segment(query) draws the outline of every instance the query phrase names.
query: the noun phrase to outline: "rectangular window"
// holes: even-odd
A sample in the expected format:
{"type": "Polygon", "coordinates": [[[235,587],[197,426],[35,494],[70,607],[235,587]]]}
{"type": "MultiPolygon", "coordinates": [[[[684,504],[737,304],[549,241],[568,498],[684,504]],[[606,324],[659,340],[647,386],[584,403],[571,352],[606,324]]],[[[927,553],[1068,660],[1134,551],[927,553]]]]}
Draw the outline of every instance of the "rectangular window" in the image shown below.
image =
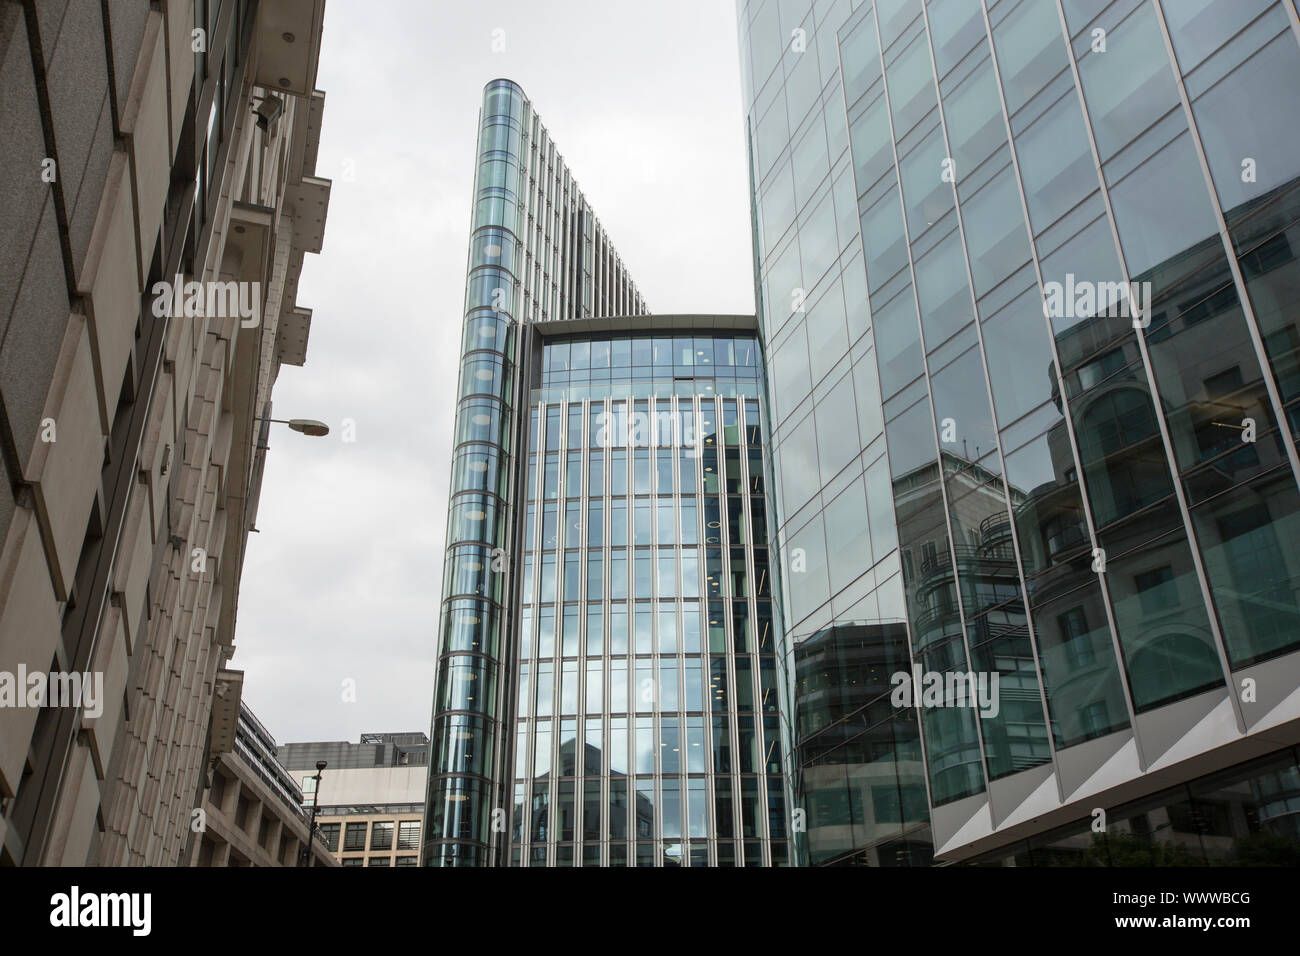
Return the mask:
{"type": "Polygon", "coordinates": [[[676,612],[672,604],[661,604],[658,617],[659,635],[659,653],[664,654],[676,654],[678,642],[676,612]]]}
{"type": "Polygon", "coordinates": [[[537,685],[537,701],[535,710],[536,716],[543,717],[550,716],[552,712],[553,684],[553,665],[550,661],[538,664],[537,685]]]}
{"type": "Polygon", "coordinates": [[[615,549],[611,555],[610,580],[610,597],[615,600],[627,599],[628,595],[628,563],[627,552],[622,549],[615,549]]]}
{"type": "Polygon", "coordinates": [[[634,503],[634,545],[648,545],[652,543],[651,526],[651,498],[635,498],[634,503]]]}
{"type": "Polygon", "coordinates": [[[534,753],[533,778],[543,779],[550,773],[551,759],[551,722],[538,723],[534,733],[534,753]]]}
{"type": "MultiPolygon", "coordinates": [[[[610,760],[610,774],[615,775],[625,775],[628,771],[628,717],[613,717],[610,721],[611,734],[609,750],[610,760]]],[[[613,786],[620,781],[611,781],[611,798],[613,795],[613,786]]]]}
{"type": "Polygon", "coordinates": [[[540,609],[538,616],[539,625],[538,640],[538,648],[537,657],[542,658],[549,658],[554,656],[555,627],[555,611],[554,606],[545,606],[540,609]]]}
{"type": "Polygon", "coordinates": [[[545,458],[543,472],[543,497],[547,499],[554,499],[558,496],[559,480],[559,459],[557,454],[548,454],[545,458]]]}
{"type": "Polygon", "coordinates": [[[653,652],[652,633],[652,617],[651,604],[647,602],[638,602],[634,607],[635,654],[649,654],[653,652]]]}
{"type": "Polygon", "coordinates": [[[337,852],[339,847],[340,823],[330,823],[328,824],[321,824],[319,828],[328,848],[332,852],[337,852]]]}
{"type": "Polygon", "coordinates": [[[370,850],[391,850],[395,823],[389,821],[374,822],[371,829],[370,850]]]}
{"type": "Polygon", "coordinates": [[[586,664],[585,714],[592,715],[601,713],[603,694],[603,675],[601,662],[597,660],[589,660],[586,664]]]}
{"type": "Polygon", "coordinates": [[[587,776],[598,776],[602,773],[601,762],[605,749],[602,737],[602,722],[600,716],[585,720],[585,750],[582,762],[582,773],[587,776]]]}
{"type": "Polygon", "coordinates": [[[648,713],[652,711],[655,698],[655,675],[653,662],[649,660],[637,660],[635,678],[636,712],[641,713],[648,713]]]}
{"type": "Polygon", "coordinates": [[[701,652],[701,630],[700,605],[695,602],[686,602],[683,606],[682,645],[683,652],[687,654],[697,654],[701,652]]]}
{"type": "Polygon", "coordinates": [[[749,620],[747,603],[743,601],[735,601],[733,605],[733,629],[735,649],[737,653],[749,653],[754,650],[749,620]]]}
{"type": "Polygon", "coordinates": [[[657,502],[657,532],[656,537],[658,546],[670,546],[677,543],[676,522],[672,499],[659,498],[657,502]]]}
{"type": "Polygon", "coordinates": [[[355,851],[364,850],[366,845],[367,823],[348,823],[345,830],[344,851],[355,851]]]}
{"type": "Polygon", "coordinates": [[[682,560],[682,579],[681,596],[685,598],[699,598],[699,581],[698,577],[699,565],[698,552],[691,550],[683,550],[681,554],[682,560]]]}
{"type": "Polygon", "coordinates": [[[636,756],[636,773],[654,773],[655,753],[655,743],[653,728],[653,718],[647,717],[637,717],[636,722],[636,736],[635,740],[636,756]]]}
{"type": "Polygon", "coordinates": [[[628,609],[626,604],[620,603],[611,605],[610,612],[610,655],[625,655],[628,650],[628,609]]]}
{"type": "Polygon", "coordinates": [[[611,452],[611,484],[610,493],[615,496],[626,495],[628,487],[627,474],[627,451],[619,449],[611,452]]]}
{"type": "Polygon", "coordinates": [[[616,498],[611,501],[610,514],[610,544],[616,547],[621,547],[628,544],[628,501],[624,498],[616,498]]]}
{"type": "Polygon", "coordinates": [[[707,798],[708,794],[707,781],[698,779],[690,779],[689,784],[689,836],[694,837],[708,837],[707,816],[707,798]]]}
{"type": "Polygon", "coordinates": [[[611,661],[611,668],[610,709],[611,713],[626,713],[628,709],[628,677],[627,660],[620,659],[611,661]]]}
{"type": "MultiPolygon", "coordinates": [[[[601,834],[601,813],[600,782],[597,780],[584,782],[583,817],[583,834],[585,839],[598,840],[601,834]]],[[[599,861],[599,846],[590,846],[585,848],[586,852],[594,851],[595,861],[590,865],[596,865],[599,861]]],[[[588,857],[584,857],[585,865],[588,857]]]]}
{"type": "Polygon", "coordinates": [[[658,562],[658,568],[657,595],[662,598],[673,598],[677,596],[676,579],[676,550],[659,551],[658,562]]]}
{"type": "Polygon", "coordinates": [[[564,606],[562,624],[562,657],[577,657],[580,640],[580,626],[579,605],[573,604],[564,606]]]}
{"type": "MultiPolygon", "coordinates": [[[[671,448],[657,448],[656,453],[656,474],[657,493],[662,495],[673,493],[673,452],[671,448]]],[[[671,440],[671,435],[660,435],[659,441],[666,442],[671,440]]]]}
{"type": "Polygon", "coordinates": [[[603,655],[604,650],[603,617],[603,608],[601,604],[594,603],[587,606],[586,645],[586,654],[590,657],[603,655]]]}
{"type": "MultiPolygon", "coordinates": [[[[680,706],[678,690],[678,678],[676,662],[676,657],[661,659],[658,691],[660,711],[669,712],[680,710],[680,706]]],[[[669,772],[666,767],[664,772],[669,772]]]]}
{"type": "MultiPolygon", "coordinates": [[[[752,680],[752,665],[750,660],[739,656],[735,662],[736,697],[735,708],[740,711],[750,712],[754,711],[754,698],[752,680]]],[[[743,769],[742,772],[752,772],[743,769]]]]}
{"type": "MultiPolygon", "coordinates": [[[[704,744],[703,717],[688,717],[686,721],[686,770],[690,773],[702,773],[706,771],[706,758],[704,744]]],[[[691,834],[695,835],[707,835],[705,834],[691,834]]]]}
{"type": "MultiPolygon", "coordinates": [[[[730,734],[728,717],[723,716],[713,718],[714,773],[719,774],[729,774],[732,770],[730,734]]],[[[718,827],[722,835],[730,835],[730,824],[725,825],[719,815],[718,827]]],[[[719,796],[725,781],[718,777],[715,781],[715,787],[719,788],[719,796]]]]}
{"type": "Polygon", "coordinates": [[[578,551],[570,551],[565,553],[563,600],[568,601],[575,601],[579,599],[580,595],[581,576],[580,571],[580,555],[578,551]]]}
{"type": "Polygon", "coordinates": [[[693,443],[696,439],[698,432],[685,432],[683,436],[683,447],[678,459],[679,469],[678,477],[680,494],[687,495],[695,493],[697,489],[695,473],[695,460],[698,455],[693,443]]]}
{"type": "Polygon", "coordinates": [[[635,493],[642,494],[647,494],[651,492],[650,462],[650,454],[648,449],[641,448],[634,451],[635,493]]]}
{"type": "Polygon", "coordinates": [[[611,340],[610,344],[611,352],[611,366],[615,368],[626,368],[631,366],[631,343],[629,339],[624,337],[611,340]]]}
{"type": "Polygon", "coordinates": [[[403,821],[399,823],[397,850],[419,850],[420,821],[403,821]]]}
{"type": "Polygon", "coordinates": [[[634,550],[634,596],[638,598],[649,598],[653,596],[651,551],[647,547],[634,550]]]}
{"type": "Polygon", "coordinates": [[[599,548],[604,545],[603,503],[597,498],[588,502],[588,525],[587,544],[589,548],[599,548]]]}
{"type": "Polygon", "coordinates": [[[726,657],[722,655],[711,656],[710,663],[711,670],[709,691],[712,698],[712,710],[716,713],[724,713],[729,710],[728,699],[728,689],[726,657]]]}
{"type": "Polygon", "coordinates": [[[686,545],[694,545],[698,543],[697,516],[697,499],[693,497],[680,498],[681,510],[681,528],[680,543],[686,545]]]}
{"type": "MultiPolygon", "coordinates": [[[[550,833],[550,814],[549,783],[535,783],[533,788],[531,813],[532,827],[532,840],[536,843],[545,843],[550,833]]],[[[545,864],[546,851],[544,846],[540,848],[542,865],[545,864]]],[[[533,853],[537,854],[539,848],[534,848],[533,853]]]]}
{"type": "Polygon", "coordinates": [[[563,661],[562,666],[561,697],[561,715],[567,715],[577,714],[578,709],[578,663],[574,661],[563,661]]]}
{"type": "Polygon", "coordinates": [[[581,497],[582,458],[579,451],[569,451],[566,456],[565,487],[565,496],[569,498],[581,497]]]}
{"type": "MultiPolygon", "coordinates": [[[[574,403],[569,405],[567,410],[568,416],[568,431],[567,446],[571,448],[580,447],[582,432],[582,405],[574,403]]],[[[574,368],[580,367],[574,364],[574,368]]],[[[577,348],[576,342],[573,347],[577,348]]],[[[586,368],[585,364],[581,367],[586,368]]]]}
{"type": "Polygon", "coordinates": [[[565,517],[564,548],[576,548],[580,546],[582,541],[582,530],[581,526],[582,514],[582,504],[580,500],[568,500],[565,504],[565,517]]]}
{"type": "Polygon", "coordinates": [[[721,485],[720,477],[718,472],[717,451],[709,450],[703,453],[703,471],[704,491],[708,494],[715,494],[719,492],[721,485]]]}
{"type": "Polygon", "coordinates": [[[703,692],[705,658],[698,656],[687,656],[685,660],[685,681],[683,695],[683,709],[690,711],[698,711],[709,708],[703,692]]]}
{"type": "Polygon", "coordinates": [[[588,553],[587,594],[588,601],[597,601],[602,598],[603,590],[602,571],[603,573],[602,553],[597,551],[588,553]]]}
{"type": "Polygon", "coordinates": [[[527,731],[527,721],[520,721],[517,727],[516,734],[515,757],[515,776],[520,779],[525,778],[529,775],[528,770],[529,766],[526,735],[527,731]]]}
{"type": "Polygon", "coordinates": [[[554,550],[558,544],[558,509],[556,503],[548,503],[543,506],[542,535],[542,550],[554,550]]]}
{"type": "Polygon", "coordinates": [[[555,551],[547,551],[542,557],[542,602],[555,601],[555,551]]]}

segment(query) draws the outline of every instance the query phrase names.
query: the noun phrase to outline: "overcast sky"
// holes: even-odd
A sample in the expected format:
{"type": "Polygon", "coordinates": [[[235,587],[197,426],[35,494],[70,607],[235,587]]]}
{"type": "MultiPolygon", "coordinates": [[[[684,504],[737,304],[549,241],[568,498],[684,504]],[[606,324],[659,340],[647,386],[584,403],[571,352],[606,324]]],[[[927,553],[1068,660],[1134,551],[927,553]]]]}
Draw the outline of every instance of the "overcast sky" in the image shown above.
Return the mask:
{"type": "Polygon", "coordinates": [[[273,394],[276,418],[320,418],[331,425],[331,436],[315,440],[273,425],[256,527],[247,545],[232,667],[246,671],[244,698],[278,741],[356,740],[361,732],[429,731],[437,636],[455,386],[461,329],[478,115],[484,83],[501,76],[520,82],[654,313],[751,313],[754,307],[747,178],[733,0],[508,0],[486,4],[422,0],[327,0],[318,81],[327,98],[316,174],[333,180],[322,255],[307,255],[297,303],[314,311],[305,367],[284,367],[273,394]],[[505,50],[493,53],[493,31],[504,30],[505,50]],[[345,681],[355,682],[355,703],[344,700],[345,681]],[[343,441],[350,420],[356,440],[343,441]]]}

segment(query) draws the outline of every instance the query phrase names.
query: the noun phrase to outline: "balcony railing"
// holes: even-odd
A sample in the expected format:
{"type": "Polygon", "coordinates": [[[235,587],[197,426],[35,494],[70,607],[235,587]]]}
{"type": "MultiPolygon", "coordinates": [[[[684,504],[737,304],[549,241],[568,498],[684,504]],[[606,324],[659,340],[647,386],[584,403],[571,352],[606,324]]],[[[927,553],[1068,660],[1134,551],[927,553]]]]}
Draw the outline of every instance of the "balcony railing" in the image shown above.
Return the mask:
{"type": "Polygon", "coordinates": [[[968,571],[992,563],[999,567],[984,569],[986,573],[1003,571],[1006,565],[1014,562],[1015,558],[1009,537],[1005,543],[986,546],[957,545],[937,552],[933,555],[924,557],[921,563],[920,572],[923,579],[935,575],[947,575],[951,570],[954,554],[959,571],[968,571]]]}

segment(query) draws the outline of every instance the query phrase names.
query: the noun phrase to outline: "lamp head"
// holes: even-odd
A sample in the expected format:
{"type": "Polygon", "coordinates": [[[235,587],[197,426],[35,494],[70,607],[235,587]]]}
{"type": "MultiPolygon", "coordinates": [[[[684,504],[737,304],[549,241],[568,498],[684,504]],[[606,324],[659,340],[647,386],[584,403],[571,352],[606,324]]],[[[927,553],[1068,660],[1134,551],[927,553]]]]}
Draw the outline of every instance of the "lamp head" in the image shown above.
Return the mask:
{"type": "Polygon", "coordinates": [[[302,433],[311,437],[323,437],[329,434],[329,427],[324,423],[316,420],[304,419],[293,419],[288,422],[289,427],[293,430],[302,433]]]}

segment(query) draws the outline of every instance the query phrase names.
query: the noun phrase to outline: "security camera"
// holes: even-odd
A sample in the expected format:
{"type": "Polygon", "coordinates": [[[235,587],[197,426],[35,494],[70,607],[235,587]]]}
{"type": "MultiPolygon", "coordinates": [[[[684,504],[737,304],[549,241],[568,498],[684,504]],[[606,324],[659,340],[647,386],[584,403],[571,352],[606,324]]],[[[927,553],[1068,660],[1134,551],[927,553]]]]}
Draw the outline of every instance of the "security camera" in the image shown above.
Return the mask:
{"type": "Polygon", "coordinates": [[[269,131],[270,127],[277,121],[284,111],[284,101],[278,97],[268,95],[255,106],[255,112],[258,118],[257,123],[258,127],[265,131],[269,131]]]}

